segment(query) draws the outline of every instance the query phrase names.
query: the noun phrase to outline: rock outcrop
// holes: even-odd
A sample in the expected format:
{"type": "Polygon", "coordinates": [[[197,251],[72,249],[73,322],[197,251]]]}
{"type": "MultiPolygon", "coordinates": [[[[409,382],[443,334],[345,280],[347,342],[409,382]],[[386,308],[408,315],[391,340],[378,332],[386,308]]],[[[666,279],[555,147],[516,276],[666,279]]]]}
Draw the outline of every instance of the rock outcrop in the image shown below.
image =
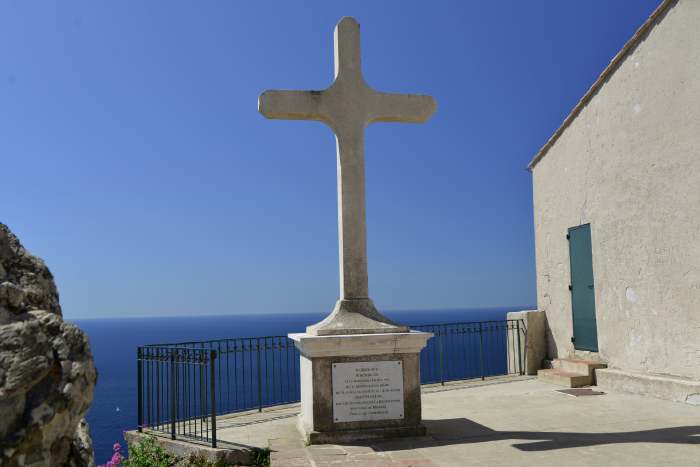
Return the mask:
{"type": "Polygon", "coordinates": [[[29,254],[5,225],[0,223],[0,463],[3,467],[26,466],[94,466],[93,449],[84,417],[92,401],[96,375],[87,337],[77,326],[63,321],[58,294],[52,275],[42,260],[29,254]]]}

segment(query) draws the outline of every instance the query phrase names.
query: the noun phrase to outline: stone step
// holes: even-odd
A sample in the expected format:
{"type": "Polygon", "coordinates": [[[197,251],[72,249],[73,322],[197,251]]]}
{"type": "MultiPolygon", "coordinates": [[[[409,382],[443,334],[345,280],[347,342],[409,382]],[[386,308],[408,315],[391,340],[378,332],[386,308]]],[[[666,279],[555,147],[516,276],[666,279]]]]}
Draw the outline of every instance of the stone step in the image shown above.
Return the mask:
{"type": "Polygon", "coordinates": [[[579,374],[583,375],[594,376],[595,369],[604,368],[608,366],[603,363],[589,360],[566,358],[557,358],[552,363],[552,368],[562,370],[566,372],[579,374]]]}
{"type": "Polygon", "coordinates": [[[591,375],[568,372],[558,368],[551,369],[538,370],[538,380],[552,384],[572,388],[592,385],[593,381],[593,377],[591,375]]]}

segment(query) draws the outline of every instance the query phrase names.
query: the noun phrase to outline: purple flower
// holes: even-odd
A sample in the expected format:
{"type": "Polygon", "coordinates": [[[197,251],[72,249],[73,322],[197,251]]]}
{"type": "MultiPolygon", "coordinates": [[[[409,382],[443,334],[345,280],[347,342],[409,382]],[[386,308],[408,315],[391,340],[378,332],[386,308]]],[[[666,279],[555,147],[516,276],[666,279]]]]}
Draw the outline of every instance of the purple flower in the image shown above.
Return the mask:
{"type": "Polygon", "coordinates": [[[106,467],[117,467],[120,465],[123,458],[119,452],[115,452],[110,460],[106,465],[106,467]]]}
{"type": "Polygon", "coordinates": [[[111,458],[107,463],[102,465],[98,465],[98,467],[119,467],[124,459],[120,452],[121,448],[121,443],[117,442],[113,446],[113,450],[114,452],[111,458]]]}

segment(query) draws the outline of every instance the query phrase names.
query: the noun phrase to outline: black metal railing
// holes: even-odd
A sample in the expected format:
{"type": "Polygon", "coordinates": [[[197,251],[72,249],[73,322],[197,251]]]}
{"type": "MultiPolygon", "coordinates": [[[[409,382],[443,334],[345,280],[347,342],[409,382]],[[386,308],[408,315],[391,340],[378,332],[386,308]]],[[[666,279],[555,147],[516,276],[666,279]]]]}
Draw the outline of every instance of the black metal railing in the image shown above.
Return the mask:
{"type": "Polygon", "coordinates": [[[468,379],[511,374],[523,374],[524,361],[525,327],[522,320],[504,320],[500,321],[491,321],[456,323],[414,326],[413,329],[433,333],[433,337],[421,354],[421,382],[425,384],[468,379]]]}
{"type": "MultiPolygon", "coordinates": [[[[217,416],[300,401],[299,353],[292,340],[285,336],[240,338],[148,345],[137,348],[137,380],[138,428],[140,432],[145,428],[174,439],[183,437],[217,446],[216,430],[217,416]]],[[[429,332],[435,334],[421,354],[421,383],[426,384],[510,374],[524,374],[524,351],[527,335],[522,320],[503,320],[412,326],[414,330],[429,332]]]]}
{"type": "Polygon", "coordinates": [[[146,346],[137,348],[137,382],[138,426],[139,430],[146,427],[154,431],[169,435],[173,439],[179,436],[188,437],[209,443],[216,448],[216,379],[217,352],[208,349],[176,346],[146,346]]]}

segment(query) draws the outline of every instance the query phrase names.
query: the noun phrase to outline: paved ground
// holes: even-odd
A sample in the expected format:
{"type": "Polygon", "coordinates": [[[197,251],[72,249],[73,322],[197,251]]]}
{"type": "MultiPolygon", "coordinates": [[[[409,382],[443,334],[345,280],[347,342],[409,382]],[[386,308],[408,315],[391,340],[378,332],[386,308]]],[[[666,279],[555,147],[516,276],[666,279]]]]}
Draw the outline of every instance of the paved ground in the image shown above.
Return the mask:
{"type": "Polygon", "coordinates": [[[457,384],[424,388],[423,415],[429,436],[375,443],[364,446],[332,446],[328,445],[304,447],[295,429],[296,406],[224,420],[219,437],[251,446],[270,446],[273,466],[359,465],[363,466],[434,465],[438,466],[497,465],[635,466],[658,465],[700,467],[700,407],[631,395],[612,393],[598,396],[574,397],[556,392],[557,387],[532,379],[494,380],[484,383],[457,384]]]}

